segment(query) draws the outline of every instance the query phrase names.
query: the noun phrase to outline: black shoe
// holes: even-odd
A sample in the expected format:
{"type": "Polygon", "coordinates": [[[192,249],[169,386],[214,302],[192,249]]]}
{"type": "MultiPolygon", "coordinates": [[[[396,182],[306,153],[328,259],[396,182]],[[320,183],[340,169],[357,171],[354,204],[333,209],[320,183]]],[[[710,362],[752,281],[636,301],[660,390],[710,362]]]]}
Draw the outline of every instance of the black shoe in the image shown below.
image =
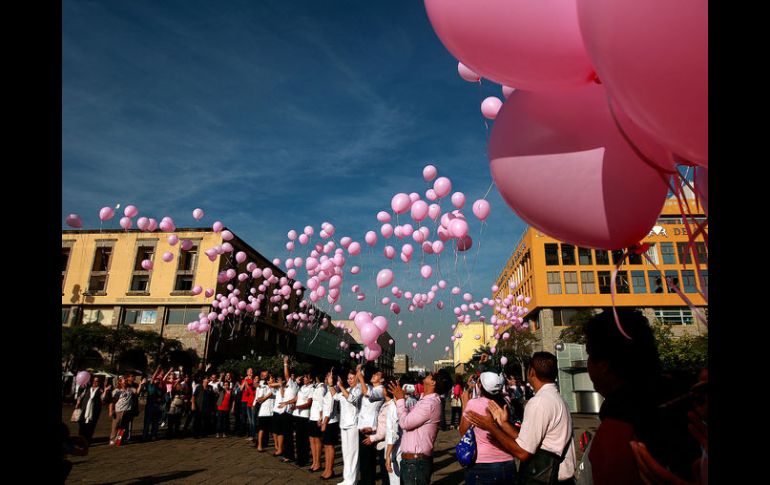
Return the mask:
{"type": "Polygon", "coordinates": [[[332,475],[328,477],[320,476],[320,480],[328,480],[336,478],[337,476],[336,474],[332,474],[332,475]]]}

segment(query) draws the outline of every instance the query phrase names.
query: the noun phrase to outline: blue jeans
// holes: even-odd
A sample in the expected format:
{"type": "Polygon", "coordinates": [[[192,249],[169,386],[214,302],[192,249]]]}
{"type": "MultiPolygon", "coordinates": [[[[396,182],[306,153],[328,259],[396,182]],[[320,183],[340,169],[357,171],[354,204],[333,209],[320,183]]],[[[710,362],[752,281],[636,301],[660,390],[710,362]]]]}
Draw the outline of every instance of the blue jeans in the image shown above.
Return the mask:
{"type": "Polygon", "coordinates": [[[405,485],[429,485],[432,472],[432,459],[403,459],[400,466],[401,470],[401,483],[405,485]]]}
{"type": "Polygon", "coordinates": [[[491,463],[478,463],[474,465],[466,470],[465,481],[466,485],[481,485],[504,484],[513,484],[517,483],[517,471],[513,460],[508,461],[491,463]]]}
{"type": "Polygon", "coordinates": [[[230,415],[229,411],[221,411],[217,410],[217,434],[225,434],[228,432],[230,415]]]}
{"type": "Polygon", "coordinates": [[[242,402],[242,409],[247,418],[248,428],[247,435],[250,437],[256,437],[256,424],[255,407],[248,407],[247,402],[242,402]]]}

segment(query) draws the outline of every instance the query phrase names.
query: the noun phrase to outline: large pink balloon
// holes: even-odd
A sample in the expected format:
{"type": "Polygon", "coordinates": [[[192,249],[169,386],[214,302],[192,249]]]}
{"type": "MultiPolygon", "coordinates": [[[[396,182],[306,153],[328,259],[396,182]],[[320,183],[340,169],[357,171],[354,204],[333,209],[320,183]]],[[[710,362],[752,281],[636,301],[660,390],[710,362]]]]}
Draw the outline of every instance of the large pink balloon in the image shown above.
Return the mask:
{"type": "Polygon", "coordinates": [[[364,358],[368,361],[375,361],[381,354],[382,350],[380,345],[375,341],[370,345],[366,346],[364,350],[364,358]]]}
{"type": "Polygon", "coordinates": [[[657,139],[634,123],[621,108],[616,101],[609,99],[609,108],[617,127],[626,141],[642,159],[653,167],[666,173],[673,174],[677,172],[676,164],[672,153],[660,143],[657,139]]]}
{"type": "Polygon", "coordinates": [[[85,386],[90,382],[91,376],[89,372],[87,371],[82,371],[78,372],[75,379],[78,386],[84,387],[85,386]]]}
{"type": "Polygon", "coordinates": [[[665,177],[638,157],[624,139],[615,125],[608,107],[605,90],[599,85],[594,84],[580,89],[537,93],[516,90],[506,102],[493,128],[489,148],[492,176],[505,202],[527,223],[556,239],[585,247],[616,249],[629,246],[640,241],[654,224],[663,205],[668,190],[665,177]]]}
{"type": "Polygon", "coordinates": [[[360,329],[360,333],[361,339],[364,344],[369,345],[376,342],[377,337],[382,333],[378,327],[371,322],[366,322],[361,325],[360,329]]]}
{"type": "Polygon", "coordinates": [[[678,155],[703,166],[708,166],[708,0],[685,0],[679,1],[653,0],[640,2],[635,0],[577,0],[577,9],[580,27],[587,50],[602,82],[611,96],[637,125],[654,136],[665,146],[678,155]]]}
{"type": "Polygon", "coordinates": [[[480,81],[480,76],[475,72],[460,62],[458,62],[458,68],[457,66],[458,73],[462,79],[471,83],[475,83],[480,81]]]}
{"type": "Polygon", "coordinates": [[[386,223],[381,226],[381,230],[380,231],[383,237],[388,238],[390,238],[393,234],[393,227],[390,223],[386,223]]]}
{"type": "Polygon", "coordinates": [[[426,279],[430,278],[432,274],[432,267],[429,265],[423,265],[420,270],[421,276],[426,279]]]}
{"type": "Polygon", "coordinates": [[[348,247],[348,251],[350,255],[356,255],[360,254],[361,248],[360,243],[356,242],[352,242],[348,247]]]}
{"type": "Polygon", "coordinates": [[[483,199],[480,199],[475,201],[472,207],[472,211],[477,218],[482,221],[486,220],[490,213],[490,206],[489,202],[483,199]]]}
{"type": "Polygon", "coordinates": [[[99,216],[99,217],[101,221],[105,221],[113,218],[114,216],[114,209],[110,207],[104,207],[100,209],[99,216]]]}
{"type": "Polygon", "coordinates": [[[502,92],[505,99],[506,99],[514,92],[515,88],[503,85],[502,88],[502,92]]]}
{"type": "Polygon", "coordinates": [[[481,107],[481,111],[484,117],[491,120],[494,120],[502,106],[502,102],[499,98],[492,96],[485,98],[482,102],[481,107]]]}
{"type": "Polygon", "coordinates": [[[430,181],[434,180],[437,175],[438,172],[436,167],[432,165],[426,165],[423,170],[423,177],[426,182],[430,182],[430,181]]]}
{"type": "Polygon", "coordinates": [[[450,221],[447,229],[448,229],[451,235],[456,238],[462,238],[466,236],[468,232],[469,228],[468,223],[464,220],[459,218],[455,218],[450,221]]]}
{"type": "Polygon", "coordinates": [[[413,202],[411,206],[411,216],[414,221],[419,222],[425,219],[429,212],[429,207],[426,201],[418,200],[413,202]]]}
{"type": "Polygon", "coordinates": [[[452,186],[450,179],[446,177],[439,177],[434,183],[433,189],[437,197],[441,198],[447,195],[451,192],[452,186]]]}
{"type": "Polygon", "coordinates": [[[379,288],[383,288],[390,285],[393,281],[394,278],[392,270],[388,269],[383,269],[378,272],[376,279],[376,283],[379,288]]]}
{"type": "Polygon", "coordinates": [[[458,209],[460,209],[464,206],[466,199],[465,195],[461,192],[456,192],[452,194],[451,199],[452,204],[458,209]]]}
{"type": "Polygon", "coordinates": [[[587,84],[593,77],[593,70],[581,38],[574,0],[484,0],[483,5],[477,0],[425,0],[426,9],[433,28],[444,45],[454,57],[481,76],[501,84],[530,91],[556,89],[587,84]]]}
{"type": "Polygon", "coordinates": [[[380,331],[382,333],[386,332],[388,329],[389,324],[386,318],[382,316],[378,316],[374,318],[373,317],[372,322],[380,331]]]}
{"type": "Polygon", "coordinates": [[[391,207],[396,214],[400,214],[404,213],[408,211],[411,205],[411,200],[408,194],[403,193],[399,193],[394,195],[391,201],[391,207]]]}
{"type": "Polygon", "coordinates": [[[373,231],[368,231],[365,235],[365,239],[366,243],[370,246],[372,246],[376,245],[377,240],[377,236],[375,232],[373,231]]]}

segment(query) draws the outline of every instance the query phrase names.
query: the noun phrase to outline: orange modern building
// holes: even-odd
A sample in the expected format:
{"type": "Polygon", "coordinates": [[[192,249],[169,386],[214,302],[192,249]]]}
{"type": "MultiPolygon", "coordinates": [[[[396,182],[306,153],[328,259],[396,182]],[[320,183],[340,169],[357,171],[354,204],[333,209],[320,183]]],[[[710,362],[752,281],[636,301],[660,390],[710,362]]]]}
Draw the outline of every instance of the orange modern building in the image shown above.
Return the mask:
{"type": "MultiPolygon", "coordinates": [[[[610,275],[624,252],[588,249],[561,242],[530,227],[524,233],[497,280],[498,290],[494,297],[503,298],[511,293],[531,298],[527,318],[531,330],[539,336],[542,350],[553,352],[561,331],[580,308],[595,309],[611,307],[610,275]]],[[[656,223],[642,242],[650,244],[647,254],[658,270],[640,254],[631,254],[619,272],[616,282],[615,304],[619,307],[632,307],[640,309],[651,322],[655,319],[672,326],[674,336],[686,333],[701,335],[707,333],[707,328],[694,316],[692,311],[666,282],[676,285],[707,317],[707,304],[697,291],[708,293],[708,252],[703,237],[698,237],[691,253],[687,251],[688,237],[676,198],[668,198],[656,223]],[[698,277],[694,257],[699,261],[700,277],[698,277]]],[[[687,199],[691,210],[697,210],[695,199],[687,199]]],[[[695,214],[695,221],[706,221],[705,214],[695,214]]]]}

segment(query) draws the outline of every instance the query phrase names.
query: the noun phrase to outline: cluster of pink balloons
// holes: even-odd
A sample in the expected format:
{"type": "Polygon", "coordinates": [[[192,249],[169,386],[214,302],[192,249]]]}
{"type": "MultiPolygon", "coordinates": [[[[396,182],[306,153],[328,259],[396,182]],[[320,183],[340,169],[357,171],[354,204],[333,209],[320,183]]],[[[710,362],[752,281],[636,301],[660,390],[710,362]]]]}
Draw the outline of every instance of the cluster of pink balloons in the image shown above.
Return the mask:
{"type": "MultiPolygon", "coordinates": [[[[493,308],[493,313],[489,321],[493,326],[495,339],[508,340],[511,334],[505,330],[512,329],[517,332],[526,330],[530,325],[523,319],[529,311],[527,307],[518,305],[517,303],[529,304],[531,299],[522,295],[516,296],[510,294],[503,298],[484,298],[480,301],[473,301],[473,296],[469,293],[465,293],[462,298],[467,302],[455,307],[454,312],[458,323],[451,326],[453,333],[450,337],[451,342],[463,337],[459,325],[469,325],[474,319],[470,314],[475,312],[475,318],[482,323],[486,321],[486,316],[481,314],[485,307],[493,308]]],[[[499,287],[495,285],[490,288],[493,295],[498,292],[499,287]]],[[[508,287],[513,290],[516,286],[511,282],[508,287]]],[[[475,340],[480,340],[481,335],[474,335],[475,340]]]]}

